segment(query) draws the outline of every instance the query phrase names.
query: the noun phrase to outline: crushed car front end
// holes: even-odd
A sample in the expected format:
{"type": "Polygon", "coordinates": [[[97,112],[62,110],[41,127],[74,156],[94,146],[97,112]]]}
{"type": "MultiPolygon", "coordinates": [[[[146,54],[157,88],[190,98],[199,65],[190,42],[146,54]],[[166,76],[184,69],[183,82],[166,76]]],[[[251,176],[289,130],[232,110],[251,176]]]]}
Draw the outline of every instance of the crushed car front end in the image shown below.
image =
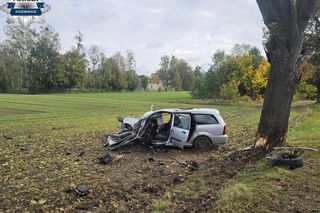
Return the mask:
{"type": "Polygon", "coordinates": [[[138,139],[139,138],[139,134],[138,134],[142,123],[144,123],[142,118],[141,120],[129,117],[123,119],[118,117],[118,121],[121,122],[121,129],[120,131],[115,133],[108,136],[106,141],[106,145],[109,149],[113,150],[125,145],[127,145],[132,142],[138,139]]]}

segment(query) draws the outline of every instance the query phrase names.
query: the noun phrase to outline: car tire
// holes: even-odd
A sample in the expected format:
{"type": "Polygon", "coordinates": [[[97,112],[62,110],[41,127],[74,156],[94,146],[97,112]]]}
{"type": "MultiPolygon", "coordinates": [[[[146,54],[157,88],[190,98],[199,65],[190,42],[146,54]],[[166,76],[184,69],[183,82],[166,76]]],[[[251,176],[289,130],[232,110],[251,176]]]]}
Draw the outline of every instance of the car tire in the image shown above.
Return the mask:
{"type": "Polygon", "coordinates": [[[295,169],[301,167],[303,167],[303,158],[302,156],[297,154],[283,153],[278,156],[271,159],[271,162],[272,166],[286,166],[290,168],[288,169],[295,169]]]}
{"type": "Polygon", "coordinates": [[[208,137],[204,136],[201,136],[197,137],[194,141],[194,147],[199,150],[208,150],[212,148],[212,144],[210,139],[208,137]]]}

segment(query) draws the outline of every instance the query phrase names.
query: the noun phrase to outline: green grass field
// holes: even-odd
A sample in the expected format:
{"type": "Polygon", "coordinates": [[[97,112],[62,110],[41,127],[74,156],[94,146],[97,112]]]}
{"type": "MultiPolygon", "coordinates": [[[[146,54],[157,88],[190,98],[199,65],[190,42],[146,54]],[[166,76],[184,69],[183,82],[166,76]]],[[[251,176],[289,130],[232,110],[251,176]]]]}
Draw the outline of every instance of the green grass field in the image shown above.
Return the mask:
{"type": "MultiPolygon", "coordinates": [[[[307,166],[297,172],[289,172],[284,169],[269,168],[266,161],[250,165],[233,178],[212,178],[216,160],[222,159],[225,154],[252,144],[258,123],[261,107],[253,104],[231,105],[214,105],[208,101],[194,101],[188,92],[137,92],[135,93],[21,95],[0,94],[0,212],[42,212],[56,212],[95,211],[126,212],[131,211],[154,212],[197,209],[209,194],[216,194],[217,201],[209,204],[218,211],[237,211],[240,205],[244,208],[244,212],[253,210],[259,199],[252,199],[258,196],[265,200],[259,208],[271,212],[272,208],[268,203],[275,201],[288,207],[290,202],[297,202],[297,197],[289,193],[282,201],[279,197],[283,188],[276,184],[288,179],[301,182],[300,178],[310,179],[308,187],[319,187],[319,180],[311,177],[318,174],[313,171],[319,171],[319,154],[308,154],[307,166]],[[207,152],[201,152],[190,149],[185,150],[169,149],[151,149],[147,147],[133,146],[114,152],[105,149],[103,139],[105,135],[118,129],[117,116],[140,116],[150,109],[151,104],[159,108],[194,107],[206,107],[219,109],[228,125],[230,139],[228,144],[207,152]],[[87,197],[80,198],[72,194],[65,193],[65,190],[79,184],[85,184],[91,192],[87,197]],[[198,173],[190,172],[172,159],[197,161],[201,168],[198,173]],[[114,156],[123,155],[122,159],[107,166],[98,165],[97,158],[108,153],[114,156]],[[146,161],[150,156],[164,161],[165,165],[156,165],[146,161]],[[173,179],[178,176],[183,182],[174,185],[173,179]],[[84,154],[78,157],[79,150],[83,150],[84,154]],[[246,200],[246,206],[241,205],[246,200]]],[[[293,109],[291,117],[291,130],[289,134],[289,143],[319,148],[319,136],[320,109],[307,103],[301,103],[293,109]]],[[[309,208],[312,202],[304,201],[301,210],[319,210],[319,205],[313,205],[315,209],[309,208]]],[[[310,189],[312,200],[314,194],[320,191],[310,189]]]]}

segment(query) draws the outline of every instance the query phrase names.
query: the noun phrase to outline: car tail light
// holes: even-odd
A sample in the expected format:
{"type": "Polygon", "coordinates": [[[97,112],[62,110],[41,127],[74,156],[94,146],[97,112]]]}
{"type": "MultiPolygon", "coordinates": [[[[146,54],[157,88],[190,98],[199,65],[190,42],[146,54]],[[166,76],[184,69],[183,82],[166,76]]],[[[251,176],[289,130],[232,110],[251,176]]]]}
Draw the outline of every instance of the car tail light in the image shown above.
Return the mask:
{"type": "Polygon", "coordinates": [[[227,128],[228,127],[224,126],[223,135],[227,135],[227,128]]]}

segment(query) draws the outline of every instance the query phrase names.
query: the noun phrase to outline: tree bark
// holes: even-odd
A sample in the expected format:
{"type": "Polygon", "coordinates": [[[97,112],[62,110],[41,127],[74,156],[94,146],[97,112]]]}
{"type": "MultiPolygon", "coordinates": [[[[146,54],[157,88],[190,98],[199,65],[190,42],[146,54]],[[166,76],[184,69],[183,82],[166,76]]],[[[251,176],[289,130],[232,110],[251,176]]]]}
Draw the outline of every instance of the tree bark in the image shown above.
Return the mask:
{"type": "Polygon", "coordinates": [[[315,6],[316,0],[257,0],[260,9],[265,23],[269,30],[270,36],[266,46],[267,54],[271,65],[267,88],[256,139],[254,146],[256,149],[266,153],[277,146],[283,146],[285,142],[285,138],[288,130],[290,111],[295,90],[300,80],[303,67],[305,63],[311,56],[310,51],[305,55],[301,55],[301,51],[303,43],[304,33],[307,23],[315,6]]]}
{"type": "Polygon", "coordinates": [[[285,136],[288,130],[288,125],[293,96],[295,90],[300,79],[300,76],[296,75],[291,71],[295,68],[295,63],[297,60],[297,56],[293,54],[287,53],[282,54],[278,54],[277,61],[273,60],[272,67],[271,65],[270,75],[267,87],[267,90],[260,119],[260,122],[258,130],[257,139],[255,146],[263,146],[267,150],[269,150],[276,146],[283,146],[285,141],[285,136]]]}

